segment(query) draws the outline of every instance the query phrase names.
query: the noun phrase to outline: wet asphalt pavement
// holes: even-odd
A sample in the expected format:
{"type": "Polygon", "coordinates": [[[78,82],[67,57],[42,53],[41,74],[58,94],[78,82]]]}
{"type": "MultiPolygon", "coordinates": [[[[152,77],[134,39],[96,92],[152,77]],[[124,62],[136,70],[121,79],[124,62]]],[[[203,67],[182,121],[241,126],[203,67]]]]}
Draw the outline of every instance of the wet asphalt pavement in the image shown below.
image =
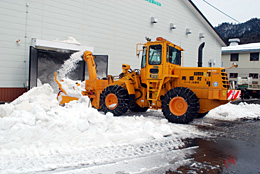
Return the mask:
{"type": "Polygon", "coordinates": [[[184,140],[186,147],[198,147],[193,155],[188,158],[192,159],[191,165],[183,166],[179,167],[176,172],[166,172],[166,174],[174,174],[181,173],[194,174],[198,173],[217,174],[223,173],[224,174],[260,174],[260,119],[249,120],[229,121],[213,121],[205,117],[204,121],[214,125],[214,126],[197,125],[198,128],[211,134],[213,136],[209,139],[188,139],[184,140]]]}
{"type": "Polygon", "coordinates": [[[200,139],[186,140],[186,146],[197,146],[199,147],[196,151],[192,156],[194,160],[192,165],[180,167],[175,173],[206,173],[215,174],[219,173],[230,174],[256,174],[260,173],[260,121],[246,121],[241,123],[221,122],[221,124],[218,130],[213,130],[216,134],[215,138],[209,139],[200,139]]]}

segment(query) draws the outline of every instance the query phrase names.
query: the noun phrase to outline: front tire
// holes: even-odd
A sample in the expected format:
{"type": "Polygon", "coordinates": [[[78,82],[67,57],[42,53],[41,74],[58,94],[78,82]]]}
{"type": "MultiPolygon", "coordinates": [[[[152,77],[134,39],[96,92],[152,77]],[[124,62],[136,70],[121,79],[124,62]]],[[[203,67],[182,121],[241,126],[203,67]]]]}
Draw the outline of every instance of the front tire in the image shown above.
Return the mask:
{"type": "Polygon", "coordinates": [[[127,112],[127,111],[129,107],[129,96],[127,90],[120,86],[116,85],[112,86],[108,86],[107,88],[105,88],[101,95],[100,101],[101,107],[101,111],[103,111],[105,113],[110,112],[114,114],[114,116],[120,116],[127,112]]]}
{"type": "Polygon", "coordinates": [[[200,107],[199,100],[195,93],[191,90],[188,88],[181,87],[177,87],[170,90],[166,93],[162,101],[162,110],[165,117],[169,122],[186,124],[192,121],[197,115],[199,111],[200,107]]]}

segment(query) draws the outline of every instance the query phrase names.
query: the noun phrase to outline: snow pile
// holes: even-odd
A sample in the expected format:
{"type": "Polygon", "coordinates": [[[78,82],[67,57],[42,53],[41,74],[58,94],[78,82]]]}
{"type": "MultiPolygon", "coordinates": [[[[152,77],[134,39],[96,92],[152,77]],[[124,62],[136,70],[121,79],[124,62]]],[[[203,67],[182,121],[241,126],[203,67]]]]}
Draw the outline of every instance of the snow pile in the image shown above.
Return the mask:
{"type": "Polygon", "coordinates": [[[225,105],[222,105],[212,110],[208,113],[206,117],[210,117],[214,119],[223,120],[229,120],[233,121],[234,120],[245,119],[249,119],[260,118],[260,109],[259,105],[255,104],[240,103],[239,105],[236,105],[229,103],[225,105]]]}
{"type": "MultiPolygon", "coordinates": [[[[35,173],[43,171],[50,172],[56,169],[65,169],[64,173],[71,173],[71,171],[66,169],[83,169],[77,173],[101,173],[92,171],[98,171],[98,167],[108,166],[108,164],[118,164],[118,166],[125,166],[129,163],[127,170],[130,171],[136,166],[138,160],[152,164],[158,164],[160,169],[163,165],[168,165],[173,166],[172,161],[183,162],[184,158],[187,151],[175,150],[174,149],[184,145],[181,139],[205,136],[207,132],[201,132],[192,124],[187,125],[175,124],[170,123],[159,115],[163,114],[159,111],[149,111],[144,114],[150,116],[127,116],[115,117],[110,113],[104,114],[91,107],[89,98],[85,96],[80,96],[79,100],[70,102],[63,107],[59,106],[52,88],[48,83],[43,85],[32,89],[18,98],[10,104],[0,105],[0,173],[35,173]],[[161,156],[163,163],[157,163],[161,156]],[[136,160],[131,161],[132,158],[136,158],[136,160]]],[[[207,116],[215,119],[230,120],[235,120],[246,116],[252,118],[259,117],[260,113],[259,105],[249,104],[242,104],[238,105],[226,104],[212,110],[207,116]]],[[[63,85],[68,85],[74,81],[69,82],[65,80],[63,85]]],[[[148,167],[140,170],[146,171],[152,167],[148,167]]],[[[114,170],[119,169],[115,166],[114,170]]]]}
{"type": "Polygon", "coordinates": [[[85,148],[96,147],[115,146],[125,144],[133,144],[156,139],[161,139],[165,136],[171,135],[179,139],[201,135],[201,133],[194,126],[188,125],[178,125],[169,123],[166,119],[157,120],[159,119],[132,116],[130,117],[114,117],[111,113],[105,114],[99,113],[96,109],[89,107],[89,97],[81,97],[80,100],[71,102],[64,107],[59,106],[52,88],[47,84],[30,90],[11,103],[0,106],[0,156],[27,156],[71,153],[80,149],[84,150],[85,148]]]}

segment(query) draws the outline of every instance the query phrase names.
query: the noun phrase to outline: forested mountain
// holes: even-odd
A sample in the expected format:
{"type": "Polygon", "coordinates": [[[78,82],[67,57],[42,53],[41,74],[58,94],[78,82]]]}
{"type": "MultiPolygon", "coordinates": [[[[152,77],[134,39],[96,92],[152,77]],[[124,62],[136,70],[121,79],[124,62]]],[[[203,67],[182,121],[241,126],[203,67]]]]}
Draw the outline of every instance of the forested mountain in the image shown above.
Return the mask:
{"type": "Polygon", "coordinates": [[[260,42],[260,19],[256,18],[253,18],[248,21],[244,23],[237,24],[227,23],[223,23],[216,27],[215,28],[216,30],[225,42],[228,46],[229,44],[228,40],[231,38],[239,38],[240,40],[240,44],[243,44],[260,42]]]}

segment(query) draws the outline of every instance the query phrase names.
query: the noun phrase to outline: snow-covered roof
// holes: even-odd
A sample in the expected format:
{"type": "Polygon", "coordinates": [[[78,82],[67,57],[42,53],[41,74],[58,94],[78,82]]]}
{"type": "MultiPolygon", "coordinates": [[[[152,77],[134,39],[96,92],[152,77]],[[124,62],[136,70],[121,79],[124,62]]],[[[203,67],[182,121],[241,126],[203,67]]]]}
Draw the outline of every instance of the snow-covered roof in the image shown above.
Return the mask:
{"type": "Polygon", "coordinates": [[[249,43],[251,44],[246,44],[238,45],[234,46],[222,47],[222,53],[233,53],[248,52],[260,52],[260,43],[249,43]]]}
{"type": "Polygon", "coordinates": [[[32,45],[35,47],[42,49],[51,49],[49,48],[55,49],[70,50],[79,51],[83,51],[88,50],[92,52],[94,52],[94,48],[92,47],[81,45],[76,39],[72,37],[68,37],[68,39],[67,40],[59,41],[58,39],[53,41],[44,40],[33,38],[32,39],[32,45]]]}

